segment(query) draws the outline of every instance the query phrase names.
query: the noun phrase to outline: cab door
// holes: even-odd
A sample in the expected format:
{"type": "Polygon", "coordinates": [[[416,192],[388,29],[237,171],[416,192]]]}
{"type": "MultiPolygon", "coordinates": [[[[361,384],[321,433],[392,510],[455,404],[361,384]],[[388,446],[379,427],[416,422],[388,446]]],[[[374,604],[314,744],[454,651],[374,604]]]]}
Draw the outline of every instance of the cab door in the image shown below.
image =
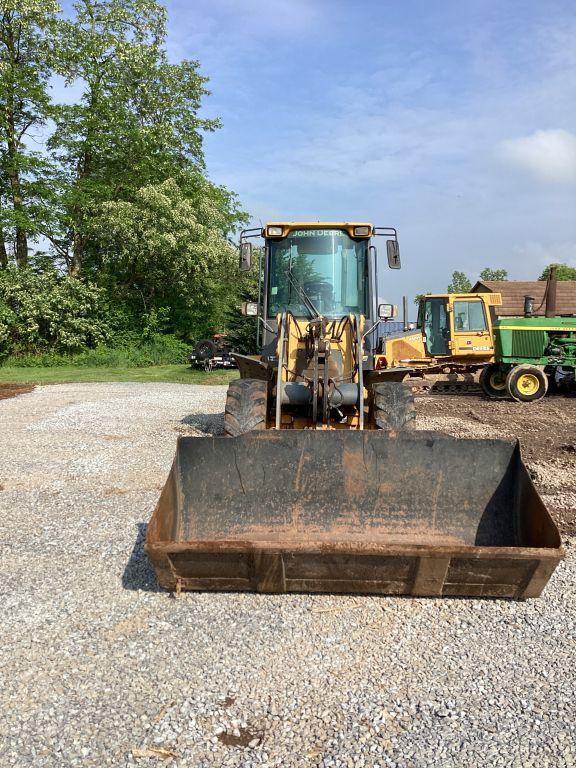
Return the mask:
{"type": "Polygon", "coordinates": [[[489,320],[487,316],[485,304],[480,298],[463,297],[450,299],[450,309],[452,345],[452,352],[455,357],[490,357],[494,352],[489,320]]]}
{"type": "Polygon", "coordinates": [[[423,302],[420,321],[424,337],[424,342],[427,355],[431,357],[442,356],[446,356],[450,354],[450,328],[448,314],[448,310],[446,298],[442,297],[428,297],[423,302]]]}

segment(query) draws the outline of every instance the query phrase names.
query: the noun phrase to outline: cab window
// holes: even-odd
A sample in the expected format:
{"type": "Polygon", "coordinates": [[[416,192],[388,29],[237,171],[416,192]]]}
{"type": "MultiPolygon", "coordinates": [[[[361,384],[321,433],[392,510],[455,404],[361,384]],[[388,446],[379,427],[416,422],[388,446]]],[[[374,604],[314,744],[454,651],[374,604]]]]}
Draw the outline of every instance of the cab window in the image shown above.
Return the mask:
{"type": "Polygon", "coordinates": [[[486,319],[482,302],[478,301],[454,301],[454,328],[456,332],[483,331],[487,331],[487,326],[486,319]]]}

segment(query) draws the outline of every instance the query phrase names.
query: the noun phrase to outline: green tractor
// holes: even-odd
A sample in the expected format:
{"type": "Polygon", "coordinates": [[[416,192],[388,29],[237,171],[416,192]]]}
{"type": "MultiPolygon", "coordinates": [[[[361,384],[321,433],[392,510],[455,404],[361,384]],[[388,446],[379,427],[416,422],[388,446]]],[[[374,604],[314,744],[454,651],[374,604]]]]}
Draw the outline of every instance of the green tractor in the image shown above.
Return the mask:
{"type": "Polygon", "coordinates": [[[567,391],[576,391],[576,316],[555,316],[556,296],[556,272],[552,269],[545,293],[546,317],[535,317],[532,297],[525,297],[524,317],[501,317],[494,322],[495,362],[484,368],[480,377],[480,383],[485,393],[494,399],[509,396],[518,401],[533,402],[545,396],[550,386],[567,391]]]}

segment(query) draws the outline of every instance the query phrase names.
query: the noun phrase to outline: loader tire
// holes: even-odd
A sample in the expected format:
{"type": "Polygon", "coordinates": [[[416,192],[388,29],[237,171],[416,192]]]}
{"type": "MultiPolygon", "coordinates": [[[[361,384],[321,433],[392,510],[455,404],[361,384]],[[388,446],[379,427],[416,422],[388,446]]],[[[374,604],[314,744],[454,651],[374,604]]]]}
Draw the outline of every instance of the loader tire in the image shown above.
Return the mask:
{"type": "Polygon", "coordinates": [[[256,430],[266,429],[268,396],[268,386],[266,381],[254,379],[239,379],[231,382],[228,387],[225,409],[224,424],[225,434],[232,437],[256,430]]]}
{"type": "Polygon", "coordinates": [[[413,391],[406,385],[401,382],[386,382],[373,385],[372,389],[371,406],[372,423],[376,428],[395,431],[413,427],[416,414],[413,391]]]}

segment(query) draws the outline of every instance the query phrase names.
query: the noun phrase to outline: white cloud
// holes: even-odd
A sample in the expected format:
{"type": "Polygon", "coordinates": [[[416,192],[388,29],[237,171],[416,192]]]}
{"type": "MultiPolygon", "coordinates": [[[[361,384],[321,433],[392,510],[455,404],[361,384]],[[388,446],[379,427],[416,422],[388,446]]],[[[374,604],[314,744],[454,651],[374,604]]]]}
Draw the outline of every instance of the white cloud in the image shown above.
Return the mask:
{"type": "Polygon", "coordinates": [[[560,129],[538,130],[531,135],[503,141],[500,145],[500,154],[508,162],[528,171],[540,179],[550,182],[563,183],[576,183],[576,136],[568,131],[560,129]]]}

